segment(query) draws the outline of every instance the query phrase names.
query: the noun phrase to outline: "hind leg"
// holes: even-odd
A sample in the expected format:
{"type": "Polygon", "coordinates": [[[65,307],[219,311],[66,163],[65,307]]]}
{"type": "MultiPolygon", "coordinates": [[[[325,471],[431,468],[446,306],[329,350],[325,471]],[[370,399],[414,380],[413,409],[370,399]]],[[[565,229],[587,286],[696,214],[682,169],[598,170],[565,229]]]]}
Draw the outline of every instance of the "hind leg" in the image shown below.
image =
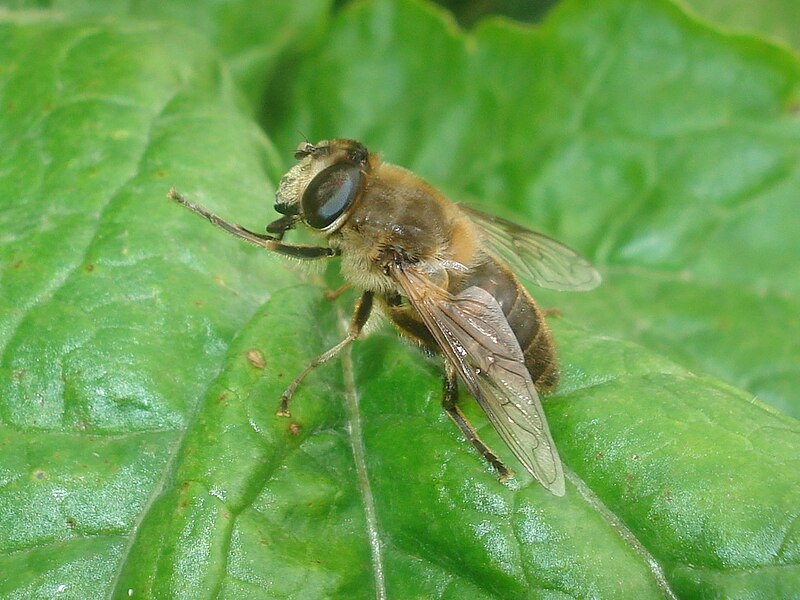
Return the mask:
{"type": "Polygon", "coordinates": [[[447,414],[458,427],[469,442],[478,452],[499,474],[499,479],[503,481],[513,476],[512,470],[508,469],[495,453],[486,446],[457,405],[458,387],[457,370],[445,359],[444,364],[444,377],[442,405],[447,414]]]}

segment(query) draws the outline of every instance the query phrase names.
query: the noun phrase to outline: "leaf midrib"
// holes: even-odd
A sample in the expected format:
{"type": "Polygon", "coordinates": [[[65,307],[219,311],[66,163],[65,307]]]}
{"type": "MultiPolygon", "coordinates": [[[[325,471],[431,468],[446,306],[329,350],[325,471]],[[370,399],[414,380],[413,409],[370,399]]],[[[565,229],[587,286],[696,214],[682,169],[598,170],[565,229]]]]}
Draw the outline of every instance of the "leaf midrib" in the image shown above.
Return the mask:
{"type": "MultiPolygon", "coordinates": [[[[375,503],[366,462],[366,451],[359,407],[359,401],[352,360],[351,345],[346,348],[341,359],[345,392],[345,406],[350,440],[357,477],[357,483],[363,504],[375,591],[377,600],[385,600],[387,596],[383,560],[382,546],[375,503]]],[[[337,320],[339,333],[344,338],[347,334],[347,327],[344,313],[341,304],[337,304],[337,320]]]]}

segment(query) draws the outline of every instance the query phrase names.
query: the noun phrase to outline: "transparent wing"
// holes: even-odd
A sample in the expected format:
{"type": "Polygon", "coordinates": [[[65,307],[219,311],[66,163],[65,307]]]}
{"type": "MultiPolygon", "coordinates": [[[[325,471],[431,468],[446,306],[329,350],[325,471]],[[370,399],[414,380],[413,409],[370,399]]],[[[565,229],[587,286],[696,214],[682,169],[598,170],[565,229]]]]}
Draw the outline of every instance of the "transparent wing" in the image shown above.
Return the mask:
{"type": "Polygon", "coordinates": [[[597,287],[601,281],[601,276],[591,264],[572,249],[545,235],[525,228],[506,220],[459,204],[459,207],[481,228],[495,253],[518,275],[534,284],[544,288],[562,291],[586,291],[597,287]]]}
{"type": "Polygon", "coordinates": [[[393,276],[440,346],[446,359],[454,365],[464,383],[486,413],[491,423],[514,454],[535,479],[554,494],[560,496],[564,495],[564,478],[561,463],[546,421],[539,397],[525,364],[521,348],[496,299],[483,289],[473,286],[455,296],[435,285],[423,274],[412,267],[397,265],[392,270],[393,276]]]}

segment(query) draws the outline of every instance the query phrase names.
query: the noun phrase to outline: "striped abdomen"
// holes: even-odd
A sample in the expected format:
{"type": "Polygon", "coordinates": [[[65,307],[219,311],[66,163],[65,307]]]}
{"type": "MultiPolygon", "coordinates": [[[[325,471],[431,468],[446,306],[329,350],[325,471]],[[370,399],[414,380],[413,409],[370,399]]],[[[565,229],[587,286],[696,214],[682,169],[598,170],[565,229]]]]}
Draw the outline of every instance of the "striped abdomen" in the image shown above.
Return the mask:
{"type": "Polygon", "coordinates": [[[474,285],[485,290],[498,301],[512,330],[515,335],[524,354],[526,366],[537,389],[541,391],[552,390],[558,383],[559,372],[554,341],[542,313],[531,297],[508,268],[491,257],[487,262],[473,270],[466,279],[458,285],[458,290],[449,290],[454,294],[474,285]]]}

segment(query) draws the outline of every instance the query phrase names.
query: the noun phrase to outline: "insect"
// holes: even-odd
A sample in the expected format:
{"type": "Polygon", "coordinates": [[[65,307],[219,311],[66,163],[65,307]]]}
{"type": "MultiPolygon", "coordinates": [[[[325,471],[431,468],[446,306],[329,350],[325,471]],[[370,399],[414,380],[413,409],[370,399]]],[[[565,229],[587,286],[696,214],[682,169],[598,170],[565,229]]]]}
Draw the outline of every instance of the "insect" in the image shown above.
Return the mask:
{"type": "Polygon", "coordinates": [[[498,456],[483,443],[457,404],[459,378],[473,395],[511,451],[536,480],[558,497],[565,493],[563,469],[537,393],[554,389],[559,375],[554,343],[541,311],[513,272],[537,285],[556,290],[590,290],[600,283],[599,273],[577,253],[551,238],[490,215],[458,205],[411,172],[383,162],[359,141],[344,139],[299,144],[294,156],[299,162],[283,176],[276,194],[275,210],[283,216],[268,225],[263,235],[224,220],[172,190],[168,197],[232,234],[265,249],[302,260],[341,259],[341,272],[347,283],[361,291],[346,338],[311,362],[283,393],[278,414],[289,415],[289,403],[300,382],[315,368],[331,359],[359,337],[374,308],[378,308],[402,335],[444,358],[443,408],[467,439],[504,480],[512,474],[498,456]],[[294,245],[282,242],[285,233],[302,223],[325,239],[325,246],[294,245]]]}

